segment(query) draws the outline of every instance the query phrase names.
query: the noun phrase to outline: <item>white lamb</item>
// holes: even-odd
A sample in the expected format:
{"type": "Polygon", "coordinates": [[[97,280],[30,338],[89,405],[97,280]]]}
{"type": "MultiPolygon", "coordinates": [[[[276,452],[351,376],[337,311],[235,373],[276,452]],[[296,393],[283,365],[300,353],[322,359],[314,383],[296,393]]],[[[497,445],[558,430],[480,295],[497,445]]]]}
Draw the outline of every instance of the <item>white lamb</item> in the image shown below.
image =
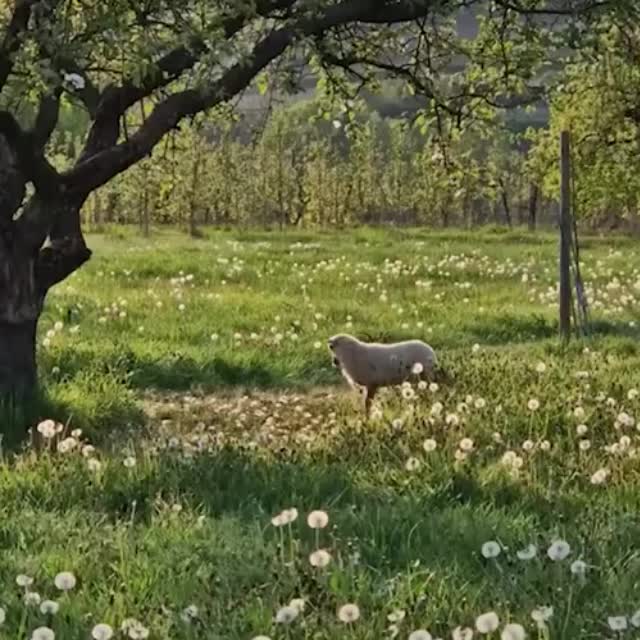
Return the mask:
{"type": "Polygon", "coordinates": [[[435,379],[439,373],[445,373],[439,369],[436,354],[428,344],[418,340],[413,340],[389,344],[365,343],[352,336],[343,334],[330,337],[328,344],[333,356],[333,364],[340,368],[343,375],[352,386],[364,388],[364,401],[365,411],[368,416],[376,392],[382,387],[400,385],[412,376],[435,379]]]}

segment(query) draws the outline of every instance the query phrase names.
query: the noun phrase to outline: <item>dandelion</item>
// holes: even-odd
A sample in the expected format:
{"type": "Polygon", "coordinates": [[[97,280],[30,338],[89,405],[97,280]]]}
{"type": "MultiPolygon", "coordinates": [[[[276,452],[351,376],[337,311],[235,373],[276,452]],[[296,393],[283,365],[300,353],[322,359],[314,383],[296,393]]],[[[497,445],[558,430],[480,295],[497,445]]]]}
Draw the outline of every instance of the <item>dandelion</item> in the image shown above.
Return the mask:
{"type": "Polygon", "coordinates": [[[127,456],[123,461],[123,465],[127,468],[132,468],[136,466],[137,462],[136,458],[132,456],[127,456]]]}
{"type": "Polygon", "coordinates": [[[398,609],[393,611],[387,616],[387,620],[392,623],[398,623],[402,621],[406,616],[406,611],[398,609]]]}
{"type": "Polygon", "coordinates": [[[289,604],[289,606],[294,608],[298,610],[300,614],[304,611],[305,605],[305,600],[302,598],[296,598],[291,600],[289,604]]]}
{"type": "Polygon", "coordinates": [[[27,588],[33,584],[33,578],[29,576],[23,574],[19,574],[16,578],[16,583],[18,586],[23,588],[27,588]]]}
{"type": "Polygon", "coordinates": [[[486,400],[483,398],[477,398],[474,402],[474,404],[475,408],[480,410],[485,408],[486,406],[486,400]]]}
{"type": "Polygon", "coordinates": [[[55,640],[55,634],[53,630],[45,626],[41,626],[43,627],[39,627],[33,631],[31,636],[31,640],[55,640]]]}
{"type": "Polygon", "coordinates": [[[480,345],[476,343],[472,347],[472,352],[473,354],[477,354],[480,350],[480,345]]]}
{"type": "Polygon", "coordinates": [[[532,451],[535,447],[535,443],[531,440],[525,440],[522,445],[523,450],[528,452],[532,451]]]}
{"type": "Polygon", "coordinates": [[[632,401],[636,399],[640,395],[640,391],[635,388],[633,388],[628,391],[627,396],[628,400],[632,401]]]}
{"type": "Polygon", "coordinates": [[[415,399],[416,396],[415,392],[411,386],[403,386],[402,391],[402,395],[405,400],[411,400],[415,399]]]}
{"type": "Polygon", "coordinates": [[[459,445],[459,449],[464,452],[468,453],[472,451],[474,447],[474,442],[472,439],[468,438],[464,438],[460,441],[459,445]]]}
{"type": "Polygon", "coordinates": [[[430,383],[428,388],[431,393],[435,393],[439,390],[439,386],[437,383],[433,382],[431,383],[430,383]]]}
{"type": "Polygon", "coordinates": [[[420,362],[416,362],[412,367],[412,372],[414,375],[418,375],[422,374],[424,370],[424,366],[420,362]]]}
{"type": "Polygon", "coordinates": [[[59,610],[59,603],[51,600],[43,600],[40,605],[40,610],[42,614],[49,615],[55,615],[59,610]]]}
{"type": "Polygon", "coordinates": [[[95,454],[95,447],[91,445],[84,445],[81,451],[83,457],[88,458],[89,458],[95,454]]]}
{"type": "Polygon", "coordinates": [[[56,434],[56,423],[52,420],[44,420],[37,425],[37,430],[45,439],[49,439],[53,438],[56,434]]]}
{"type": "Polygon", "coordinates": [[[402,429],[403,425],[403,423],[402,419],[398,418],[397,418],[392,421],[392,426],[395,431],[402,429]]]}
{"type": "Polygon", "coordinates": [[[91,637],[95,640],[111,640],[114,634],[114,632],[111,626],[105,623],[101,623],[94,626],[91,632],[91,637]]]}
{"type": "Polygon", "coordinates": [[[487,612],[477,617],[475,622],[477,631],[481,634],[490,634],[494,632],[498,629],[499,625],[499,618],[495,612],[487,612]]]}
{"type": "Polygon", "coordinates": [[[579,441],[579,449],[586,452],[587,451],[591,448],[591,444],[590,440],[586,439],[584,439],[579,441]]]}
{"type": "Polygon", "coordinates": [[[576,560],[571,564],[570,569],[571,573],[576,576],[584,576],[586,572],[587,568],[587,564],[582,560],[576,560]]]}
{"type": "Polygon", "coordinates": [[[420,467],[420,460],[414,457],[410,457],[405,464],[405,467],[407,471],[412,472],[418,470],[420,467]]]}
{"type": "Polygon", "coordinates": [[[473,636],[473,631],[471,628],[458,626],[453,630],[452,635],[452,640],[472,640],[473,636]]]}
{"type": "Polygon", "coordinates": [[[357,621],[360,617],[360,611],[359,607],[355,604],[346,604],[341,606],[338,612],[338,617],[340,621],[346,624],[350,624],[357,621]]]}
{"type": "Polygon", "coordinates": [[[323,511],[317,510],[310,513],[307,518],[307,523],[310,528],[315,529],[321,529],[325,528],[328,524],[329,520],[328,514],[323,511]]]}
{"type": "Polygon", "coordinates": [[[549,606],[541,606],[534,609],[531,613],[531,617],[536,623],[539,627],[543,627],[545,623],[549,621],[553,615],[553,607],[549,606]]]}
{"type": "Polygon", "coordinates": [[[555,540],[548,549],[547,552],[548,557],[553,561],[561,561],[567,558],[571,551],[570,545],[566,541],[562,540],[555,540]]]}
{"type": "Polygon", "coordinates": [[[144,640],[149,637],[149,630],[141,623],[135,620],[133,620],[127,631],[129,638],[133,640],[144,640]]]}
{"type": "Polygon", "coordinates": [[[524,640],[526,637],[526,633],[524,628],[521,624],[511,623],[506,625],[501,633],[501,640],[524,640]]]}
{"type": "Polygon", "coordinates": [[[251,638],[253,639],[251,640],[271,640],[271,638],[267,636],[261,635],[251,638]]]}
{"type": "Polygon", "coordinates": [[[423,629],[419,629],[414,631],[409,635],[408,640],[432,640],[432,635],[427,631],[423,629]]]}
{"type": "Polygon", "coordinates": [[[523,561],[528,561],[534,559],[537,555],[538,550],[535,544],[530,544],[526,547],[516,552],[517,558],[523,561]]]}
{"type": "Polygon", "coordinates": [[[626,616],[609,616],[607,620],[610,630],[618,632],[626,631],[628,627],[628,622],[626,616]]]}
{"type": "Polygon", "coordinates": [[[437,443],[436,440],[432,439],[426,439],[423,443],[423,447],[424,451],[428,453],[431,452],[435,451],[437,447],[437,443]]]}
{"type": "Polygon", "coordinates": [[[39,606],[41,602],[41,597],[39,593],[35,592],[27,591],[24,596],[23,600],[26,606],[30,606],[35,607],[39,606]]]}
{"type": "Polygon", "coordinates": [[[317,568],[324,568],[330,564],[331,560],[331,555],[327,551],[322,549],[318,549],[310,554],[309,561],[311,565],[317,568]]]}
{"type": "Polygon", "coordinates": [[[605,468],[601,468],[592,475],[590,480],[592,485],[600,485],[604,483],[607,479],[609,475],[609,470],[605,468]]]}
{"type": "Polygon", "coordinates": [[[536,371],[541,374],[545,372],[547,367],[546,368],[546,364],[543,362],[539,362],[536,366],[536,371]]]}
{"type": "Polygon", "coordinates": [[[102,467],[102,465],[100,461],[94,458],[91,458],[87,460],[87,468],[91,471],[96,473],[100,471],[102,467]]]}
{"type": "Polygon", "coordinates": [[[575,418],[579,420],[583,420],[586,414],[584,408],[580,406],[579,406],[575,408],[574,409],[573,414],[575,418]]]}
{"type": "Polygon", "coordinates": [[[588,428],[586,424],[579,424],[576,428],[577,435],[580,436],[584,436],[588,432],[588,428]]]}
{"type": "Polygon", "coordinates": [[[639,628],[640,628],[640,610],[637,610],[630,618],[630,622],[634,627],[639,628]]]}
{"type": "Polygon", "coordinates": [[[540,444],[540,450],[544,451],[546,452],[551,450],[551,445],[550,441],[546,440],[543,440],[540,444]]]}
{"type": "Polygon", "coordinates": [[[501,552],[501,548],[499,544],[495,541],[488,541],[483,544],[481,548],[481,552],[483,557],[487,559],[491,559],[495,558],[499,556],[501,552]]]}
{"type": "Polygon", "coordinates": [[[68,453],[72,451],[77,447],[78,443],[76,439],[72,437],[67,437],[58,443],[57,447],[57,451],[63,454],[68,453]]]}
{"type": "Polygon", "coordinates": [[[527,406],[530,411],[533,412],[537,411],[540,407],[540,403],[538,399],[533,398],[528,401],[527,406]]]}
{"type": "Polygon", "coordinates": [[[69,591],[74,589],[77,582],[76,578],[73,573],[69,572],[61,572],[56,575],[54,581],[55,586],[61,591],[69,591]]]}

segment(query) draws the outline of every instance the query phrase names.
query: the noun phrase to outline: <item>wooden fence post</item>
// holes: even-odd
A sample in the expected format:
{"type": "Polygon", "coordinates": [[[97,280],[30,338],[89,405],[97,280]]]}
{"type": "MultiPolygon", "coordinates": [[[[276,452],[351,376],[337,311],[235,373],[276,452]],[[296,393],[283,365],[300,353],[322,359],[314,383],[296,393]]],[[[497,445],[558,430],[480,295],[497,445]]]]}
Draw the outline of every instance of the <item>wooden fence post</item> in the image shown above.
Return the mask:
{"type": "Polygon", "coordinates": [[[572,303],[570,263],[572,226],[571,221],[571,178],[570,155],[570,137],[568,131],[562,131],[560,138],[560,168],[561,186],[560,209],[560,245],[559,268],[560,289],[559,312],[560,334],[563,339],[569,340],[571,332],[571,309],[572,303]]]}

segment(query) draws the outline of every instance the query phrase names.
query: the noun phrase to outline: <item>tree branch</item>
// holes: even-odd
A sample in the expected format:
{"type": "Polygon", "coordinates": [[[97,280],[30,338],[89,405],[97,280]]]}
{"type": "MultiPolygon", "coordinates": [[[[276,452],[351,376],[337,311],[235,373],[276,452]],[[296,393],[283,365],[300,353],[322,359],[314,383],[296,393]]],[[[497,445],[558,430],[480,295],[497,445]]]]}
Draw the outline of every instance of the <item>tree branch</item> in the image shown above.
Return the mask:
{"type": "MultiPolygon", "coordinates": [[[[80,161],[84,160],[116,144],[120,133],[120,119],[130,107],[157,90],[167,86],[193,67],[198,62],[200,55],[207,50],[207,44],[198,37],[193,37],[187,46],[180,46],[167,53],[156,62],[156,67],[137,84],[130,81],[120,86],[112,85],[106,88],[102,95],[95,113],[94,123],[89,133],[80,161]]],[[[226,18],[221,26],[225,39],[230,39],[235,35],[247,24],[248,16],[241,14],[235,14],[226,18]]],[[[258,0],[255,8],[258,15],[267,16],[270,12],[294,6],[296,0],[258,0]]]]}
{"type": "Polygon", "coordinates": [[[42,96],[37,113],[33,130],[33,140],[35,147],[39,150],[44,149],[58,122],[59,115],[60,101],[62,90],[58,88],[51,93],[42,96]]]}
{"type": "Polygon", "coordinates": [[[57,193],[60,186],[60,176],[55,169],[47,160],[42,150],[38,149],[33,133],[23,131],[19,124],[12,114],[6,111],[0,111],[0,132],[5,138],[16,155],[20,169],[27,180],[31,181],[38,192],[44,196],[49,196],[57,193]]]}

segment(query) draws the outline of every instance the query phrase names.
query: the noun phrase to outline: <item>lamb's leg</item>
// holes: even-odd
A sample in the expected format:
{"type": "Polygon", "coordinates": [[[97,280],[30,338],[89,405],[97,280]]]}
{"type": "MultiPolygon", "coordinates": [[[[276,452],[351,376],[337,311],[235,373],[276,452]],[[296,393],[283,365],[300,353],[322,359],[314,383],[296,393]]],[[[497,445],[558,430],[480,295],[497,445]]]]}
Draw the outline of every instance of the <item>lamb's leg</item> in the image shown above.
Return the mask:
{"type": "Polygon", "coordinates": [[[365,412],[367,419],[369,416],[372,403],[377,392],[378,388],[374,386],[369,386],[364,388],[364,400],[365,412]]]}

